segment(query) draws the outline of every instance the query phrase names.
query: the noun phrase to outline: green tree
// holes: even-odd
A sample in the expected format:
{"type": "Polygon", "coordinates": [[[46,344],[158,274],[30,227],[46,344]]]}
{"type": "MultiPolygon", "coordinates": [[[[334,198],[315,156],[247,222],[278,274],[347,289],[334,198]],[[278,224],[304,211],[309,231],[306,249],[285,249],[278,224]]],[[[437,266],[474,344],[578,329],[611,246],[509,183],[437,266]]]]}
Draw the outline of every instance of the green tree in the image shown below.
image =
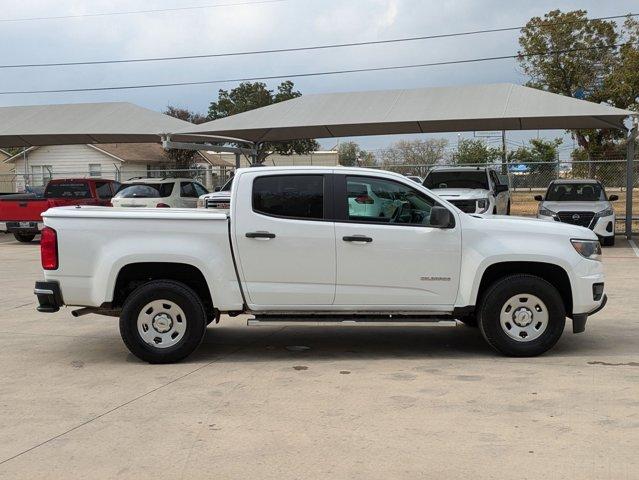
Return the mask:
{"type": "MultiPolygon", "coordinates": [[[[193,150],[188,150],[172,149],[166,151],[165,155],[167,159],[167,163],[166,168],[178,170],[185,170],[193,168],[197,151],[193,150]]],[[[176,118],[196,124],[205,123],[207,120],[205,116],[187,109],[169,105],[163,113],[176,118]]],[[[175,173],[179,176],[179,171],[175,173]]]]}
{"type": "MultiPolygon", "coordinates": [[[[218,93],[218,100],[210,104],[208,112],[208,120],[218,119],[299,97],[301,93],[294,89],[294,83],[290,81],[284,81],[277,88],[276,92],[269,90],[263,82],[244,82],[229,91],[221,89],[218,93]]],[[[287,155],[298,154],[307,154],[320,148],[317,141],[313,139],[303,139],[284,142],[263,142],[258,145],[257,163],[264,163],[265,159],[272,153],[287,155]]]]}
{"type": "Polygon", "coordinates": [[[455,156],[456,163],[461,164],[492,163],[496,162],[501,159],[502,153],[499,148],[488,146],[483,140],[477,139],[461,139],[459,142],[457,152],[455,156]]]}
{"type": "Polygon", "coordinates": [[[633,18],[628,18],[625,23],[622,32],[622,36],[626,43],[620,47],[618,61],[614,64],[611,73],[604,79],[604,90],[608,96],[607,100],[614,105],[623,108],[628,108],[639,112],[639,21],[633,18]]]}
{"type": "Polygon", "coordinates": [[[338,144],[338,156],[339,164],[343,166],[371,166],[375,164],[375,158],[373,154],[362,149],[360,147],[356,142],[350,141],[338,144]]]}
{"type": "MultiPolygon", "coordinates": [[[[628,19],[621,30],[614,21],[588,19],[586,10],[564,12],[553,10],[541,17],[533,17],[521,31],[520,40],[519,62],[525,74],[529,77],[528,86],[567,96],[580,98],[598,103],[605,102],[621,108],[635,107],[639,88],[639,74],[637,68],[639,52],[637,44],[626,43],[622,48],[610,47],[620,43],[636,41],[639,31],[636,21],[628,19]]],[[[621,139],[622,134],[619,130],[574,130],[573,134],[588,160],[592,160],[594,154],[604,143],[621,139]]],[[[590,173],[594,173],[595,165],[590,161],[590,173]]]]}

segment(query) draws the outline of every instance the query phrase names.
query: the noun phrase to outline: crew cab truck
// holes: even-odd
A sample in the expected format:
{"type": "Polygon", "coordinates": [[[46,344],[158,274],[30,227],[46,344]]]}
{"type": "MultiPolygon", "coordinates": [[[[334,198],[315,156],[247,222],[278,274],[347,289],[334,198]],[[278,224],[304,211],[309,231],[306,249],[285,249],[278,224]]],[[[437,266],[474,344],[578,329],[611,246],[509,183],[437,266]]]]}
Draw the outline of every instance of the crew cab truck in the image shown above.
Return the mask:
{"type": "Polygon", "coordinates": [[[45,213],[41,247],[44,280],[35,284],[40,312],[56,312],[62,305],[83,307],[72,314],[95,313],[119,317],[120,332],[126,346],[139,358],[154,363],[176,362],[192,353],[202,341],[207,324],[218,321],[221,315],[254,314],[251,324],[287,323],[314,324],[360,322],[391,325],[418,324],[456,319],[477,326],[486,340],[496,351],[513,356],[539,355],[552,347],[563,333],[566,317],[572,318],[573,332],[583,332],[587,318],[606,304],[600,244],[592,231],[576,225],[512,217],[489,217],[465,214],[413,181],[396,173],[358,168],[305,167],[238,169],[231,192],[230,214],[204,209],[53,208],[45,213]],[[385,203],[381,209],[365,210],[353,207],[370,191],[385,203]]]}
{"type": "Polygon", "coordinates": [[[30,242],[39,234],[43,226],[41,217],[43,212],[53,207],[75,205],[93,205],[106,206],[110,205],[110,200],[118,189],[119,183],[112,180],[96,179],[55,179],[48,182],[41,197],[34,194],[19,194],[0,197],[0,231],[13,234],[16,239],[21,242],[30,242]]]}
{"type": "Polygon", "coordinates": [[[430,189],[439,196],[447,200],[465,213],[510,215],[511,203],[508,183],[503,183],[500,177],[494,169],[483,167],[436,167],[430,170],[422,184],[430,189]]]}

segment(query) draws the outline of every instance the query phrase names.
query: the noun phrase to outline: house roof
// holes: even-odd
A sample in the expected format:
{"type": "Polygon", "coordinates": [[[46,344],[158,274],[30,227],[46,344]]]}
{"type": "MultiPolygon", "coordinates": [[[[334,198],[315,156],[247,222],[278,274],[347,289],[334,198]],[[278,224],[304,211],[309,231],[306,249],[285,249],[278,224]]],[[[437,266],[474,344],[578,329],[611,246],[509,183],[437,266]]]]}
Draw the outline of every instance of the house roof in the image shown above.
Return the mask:
{"type": "Polygon", "coordinates": [[[0,107],[0,147],[40,146],[70,144],[88,144],[112,142],[125,143],[160,142],[160,135],[189,127],[191,123],[126,102],[109,102],[105,103],[93,103],[0,107]]]}
{"type": "Polygon", "coordinates": [[[435,132],[503,130],[578,129],[623,128],[624,118],[637,113],[600,104],[589,102],[514,84],[489,84],[464,86],[308,95],[198,125],[193,125],[171,133],[186,134],[207,134],[237,137],[256,142],[292,140],[296,139],[435,132]]]}
{"type": "MultiPolygon", "coordinates": [[[[158,163],[167,162],[166,152],[160,144],[154,143],[110,143],[97,145],[87,144],[88,147],[92,148],[123,162],[138,163],[158,163]]],[[[210,155],[205,152],[198,152],[201,160],[214,166],[231,166],[231,164],[215,155],[210,155]]],[[[10,163],[17,158],[21,157],[23,153],[19,152],[18,154],[11,156],[3,161],[5,163],[10,163]]],[[[26,152],[30,152],[40,147],[29,147],[26,152]]]]}

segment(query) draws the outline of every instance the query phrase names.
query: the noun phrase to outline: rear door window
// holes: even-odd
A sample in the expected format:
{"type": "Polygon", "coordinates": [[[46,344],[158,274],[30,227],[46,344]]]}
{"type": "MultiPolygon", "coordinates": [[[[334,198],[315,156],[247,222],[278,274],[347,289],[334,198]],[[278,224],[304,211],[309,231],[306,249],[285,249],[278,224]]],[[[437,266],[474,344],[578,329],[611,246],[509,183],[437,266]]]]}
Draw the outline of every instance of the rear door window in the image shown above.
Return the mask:
{"type": "Polygon", "coordinates": [[[172,192],[174,183],[149,183],[147,184],[143,183],[127,184],[121,185],[120,189],[115,196],[117,198],[160,198],[169,197],[172,192]]]}
{"type": "Polygon", "coordinates": [[[44,194],[45,198],[72,199],[79,199],[90,198],[91,196],[90,190],[87,183],[50,183],[47,186],[44,194]]]}
{"type": "Polygon", "coordinates": [[[184,198],[197,198],[198,196],[194,186],[193,182],[181,182],[180,185],[180,196],[184,198]]]}
{"type": "Polygon", "coordinates": [[[319,220],[324,218],[324,175],[277,175],[275,176],[264,176],[256,178],[253,183],[252,204],[255,212],[267,215],[290,218],[319,220]]]}

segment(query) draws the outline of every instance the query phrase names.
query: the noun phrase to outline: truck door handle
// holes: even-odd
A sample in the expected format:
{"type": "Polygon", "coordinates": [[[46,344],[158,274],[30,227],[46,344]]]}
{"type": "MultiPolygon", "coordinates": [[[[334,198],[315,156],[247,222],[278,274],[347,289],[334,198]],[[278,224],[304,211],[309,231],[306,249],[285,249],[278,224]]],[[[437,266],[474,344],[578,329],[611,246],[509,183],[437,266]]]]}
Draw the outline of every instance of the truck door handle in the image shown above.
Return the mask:
{"type": "Polygon", "coordinates": [[[362,235],[355,235],[353,236],[345,236],[343,237],[343,241],[348,242],[359,242],[370,243],[374,240],[370,237],[369,237],[362,235]]]}
{"type": "Polygon", "coordinates": [[[276,237],[277,236],[273,233],[268,232],[264,231],[258,231],[256,232],[249,232],[244,235],[248,238],[254,238],[252,239],[259,238],[272,239],[276,237]]]}

